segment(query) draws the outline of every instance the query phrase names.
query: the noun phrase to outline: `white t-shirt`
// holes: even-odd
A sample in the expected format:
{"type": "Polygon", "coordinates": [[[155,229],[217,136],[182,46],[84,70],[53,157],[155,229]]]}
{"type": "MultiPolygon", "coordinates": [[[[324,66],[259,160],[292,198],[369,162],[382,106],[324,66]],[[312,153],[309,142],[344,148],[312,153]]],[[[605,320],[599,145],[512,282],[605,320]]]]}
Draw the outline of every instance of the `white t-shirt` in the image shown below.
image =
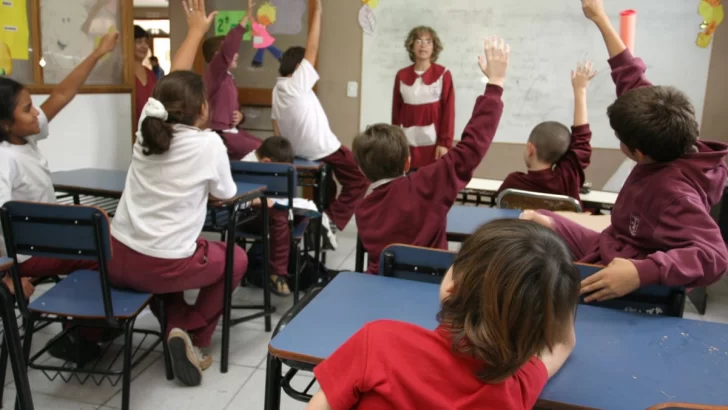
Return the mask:
{"type": "Polygon", "coordinates": [[[243,162],[255,162],[255,163],[259,162],[256,152],[255,153],[255,150],[247,154],[247,155],[240,160],[243,162]]]}
{"type": "Polygon", "coordinates": [[[168,151],[160,155],[143,156],[142,138],[139,133],[133,149],[132,160],[127,176],[125,187],[112,223],[112,235],[128,247],[144,255],[164,259],[183,259],[191,256],[196,251],[196,242],[205,223],[209,194],[221,200],[235,197],[237,189],[232,177],[227,151],[219,135],[211,131],[187,126],[177,125],[168,151]]]}
{"type": "Polygon", "coordinates": [[[310,160],[319,160],[335,152],[340,148],[341,144],[330,128],[328,119],[318,98],[312,89],[320,77],[310,62],[304,59],[291,77],[279,77],[273,90],[272,101],[272,119],[277,121],[281,135],[290,141],[297,155],[310,160]]]}
{"type": "MultiPolygon", "coordinates": [[[[0,142],[0,206],[11,200],[35,202],[56,203],[56,199],[47,160],[41,153],[38,147],[38,141],[45,139],[49,134],[48,119],[42,110],[38,109],[39,113],[38,117],[40,133],[26,138],[29,143],[22,145],[15,145],[6,141],[0,142]]],[[[7,255],[4,239],[0,229],[0,254],[7,255]]],[[[23,262],[30,258],[29,256],[18,255],[18,261],[23,262]]]]}

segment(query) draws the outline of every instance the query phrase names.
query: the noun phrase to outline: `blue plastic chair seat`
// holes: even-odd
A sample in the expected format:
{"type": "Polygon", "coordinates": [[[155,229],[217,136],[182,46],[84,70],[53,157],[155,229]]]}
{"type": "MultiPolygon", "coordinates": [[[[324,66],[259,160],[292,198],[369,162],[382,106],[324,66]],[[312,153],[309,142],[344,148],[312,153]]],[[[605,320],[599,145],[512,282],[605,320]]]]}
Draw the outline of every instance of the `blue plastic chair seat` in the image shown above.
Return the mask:
{"type": "MultiPolygon", "coordinates": [[[[293,239],[297,240],[297,241],[302,239],[308,225],[309,221],[306,217],[299,222],[299,223],[294,226],[293,233],[293,239]]],[[[248,240],[262,240],[261,234],[257,233],[253,233],[241,230],[235,233],[237,237],[242,238],[248,240]]]]}
{"type": "MultiPolygon", "coordinates": [[[[41,296],[29,304],[28,309],[35,312],[90,319],[105,319],[104,305],[101,287],[100,272],[88,270],[80,270],[74,272],[54,286],[41,296]]],[[[111,287],[111,296],[114,316],[118,318],[130,318],[138,314],[150,301],[152,294],[111,287]]]]}

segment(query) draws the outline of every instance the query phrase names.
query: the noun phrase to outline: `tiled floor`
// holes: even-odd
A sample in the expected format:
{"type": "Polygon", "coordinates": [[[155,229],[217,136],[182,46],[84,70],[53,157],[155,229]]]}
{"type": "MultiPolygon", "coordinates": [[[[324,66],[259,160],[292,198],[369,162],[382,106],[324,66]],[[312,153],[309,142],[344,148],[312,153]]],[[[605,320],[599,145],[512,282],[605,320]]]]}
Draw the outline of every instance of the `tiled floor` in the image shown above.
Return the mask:
{"type": "MultiPolygon", "coordinates": [[[[263,408],[265,380],[265,360],[270,334],[265,332],[262,318],[233,328],[231,336],[230,364],[228,373],[220,374],[218,361],[204,373],[202,386],[195,388],[184,388],[174,381],[167,381],[164,375],[164,365],[160,351],[154,352],[136,369],[132,383],[132,410],[169,410],[204,409],[208,410],[239,409],[259,410],[263,408]]],[[[107,383],[97,386],[91,382],[81,386],[75,381],[65,383],[59,379],[51,382],[39,371],[30,371],[29,376],[36,409],[76,410],[107,409],[118,409],[121,405],[120,384],[113,388],[107,383]]],[[[699,316],[692,305],[688,306],[686,318],[728,323],[728,281],[723,281],[711,287],[707,314],[699,316]]],[[[338,234],[339,250],[328,255],[328,266],[333,269],[354,269],[354,258],[356,234],[353,222],[346,230],[338,234]]],[[[256,302],[262,299],[262,291],[243,287],[234,297],[235,302],[256,302]]],[[[281,316],[292,304],[292,298],[280,298],[273,296],[273,302],[278,309],[272,320],[277,323],[281,316]]],[[[8,409],[15,397],[12,375],[9,371],[3,402],[8,409]]],[[[46,328],[34,338],[34,347],[38,348],[44,345],[58,328],[46,328]]],[[[137,323],[137,327],[158,328],[157,321],[146,311],[137,323]]],[[[284,410],[303,409],[305,405],[284,395],[281,403],[284,410]]],[[[211,353],[219,361],[220,335],[219,329],[214,337],[211,353]]],[[[294,386],[301,388],[311,381],[310,377],[294,378],[294,386]]]]}

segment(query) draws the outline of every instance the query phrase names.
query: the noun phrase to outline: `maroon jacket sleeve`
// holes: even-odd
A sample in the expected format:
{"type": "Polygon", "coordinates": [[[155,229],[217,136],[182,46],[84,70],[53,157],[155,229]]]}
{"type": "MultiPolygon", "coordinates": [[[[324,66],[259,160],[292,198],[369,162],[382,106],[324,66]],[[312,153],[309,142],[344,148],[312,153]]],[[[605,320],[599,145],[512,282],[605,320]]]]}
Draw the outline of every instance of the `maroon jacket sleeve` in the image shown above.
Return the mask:
{"type": "Polygon", "coordinates": [[[460,142],[442,158],[434,163],[424,167],[411,174],[411,180],[415,189],[422,198],[426,200],[443,202],[452,205],[460,192],[471,179],[475,169],[482,160],[493,141],[503,110],[503,103],[501,98],[503,91],[501,87],[494,85],[488,85],[484,95],[478,97],[471,118],[465,128],[460,142]]]}
{"type": "Polygon", "coordinates": [[[651,86],[653,84],[645,77],[646,66],[642,60],[633,56],[628,48],[625,51],[614,57],[609,60],[612,77],[617,89],[617,96],[620,96],[629,91],[636,88],[651,86]]]}
{"type": "Polygon", "coordinates": [[[442,94],[440,104],[440,120],[437,129],[437,146],[440,146],[448,148],[452,147],[454,137],[455,115],[455,96],[453,80],[449,70],[444,73],[442,94]]]}
{"type": "Polygon", "coordinates": [[[558,163],[555,172],[558,172],[562,178],[570,179],[574,179],[578,178],[578,187],[583,184],[585,177],[584,170],[589,166],[592,150],[590,143],[592,133],[588,124],[584,125],[572,127],[572,133],[571,142],[568,150],[558,163]]]}
{"type": "Polygon", "coordinates": [[[400,87],[400,76],[397,72],[393,89],[392,117],[392,125],[401,126],[401,120],[400,116],[403,104],[404,104],[401,94],[400,87]]]}
{"type": "Polygon", "coordinates": [[[243,36],[245,32],[245,28],[238,24],[226,36],[220,48],[219,52],[214,55],[207,68],[210,72],[211,84],[209,86],[208,95],[214,94],[215,90],[222,82],[222,80],[228,71],[234,55],[238,52],[243,36]]]}
{"type": "Polygon", "coordinates": [[[652,284],[660,284],[670,286],[696,287],[710,285],[722,277],[728,268],[728,252],[719,228],[706,209],[704,204],[697,198],[685,196],[678,199],[664,209],[654,230],[654,236],[659,237],[669,250],[653,252],[643,260],[633,260],[640,276],[641,286],[652,284]]]}

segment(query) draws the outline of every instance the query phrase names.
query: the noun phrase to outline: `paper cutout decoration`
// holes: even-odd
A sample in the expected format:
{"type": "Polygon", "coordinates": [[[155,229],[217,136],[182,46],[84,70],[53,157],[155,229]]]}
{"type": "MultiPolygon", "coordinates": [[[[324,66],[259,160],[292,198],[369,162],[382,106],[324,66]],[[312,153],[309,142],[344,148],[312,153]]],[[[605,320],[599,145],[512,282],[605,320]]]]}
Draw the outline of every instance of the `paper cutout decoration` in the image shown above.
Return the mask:
{"type": "MultiPolygon", "coordinates": [[[[235,10],[229,10],[227,11],[219,11],[215,18],[214,26],[215,30],[215,36],[224,36],[236,26],[240,24],[241,20],[247,15],[247,11],[235,10]]],[[[248,23],[247,29],[243,37],[243,41],[252,41],[252,36],[250,23],[248,23]]]]}
{"type": "Polygon", "coordinates": [[[365,4],[361,8],[359,12],[358,19],[360,25],[364,33],[368,35],[373,35],[376,29],[376,18],[372,10],[369,5],[365,4]]]}
{"type": "Polygon", "coordinates": [[[368,5],[373,11],[378,6],[379,0],[362,0],[362,4],[364,5],[368,5]]]}
{"type": "Polygon", "coordinates": [[[20,0],[2,0],[0,3],[0,43],[4,43],[10,50],[11,59],[24,60],[29,60],[29,32],[27,10],[26,6],[27,2],[20,0]]]}
{"type": "Polygon", "coordinates": [[[620,12],[620,36],[622,40],[631,53],[635,54],[634,53],[636,29],[637,11],[629,9],[631,10],[625,10],[620,12]]]}
{"type": "Polygon", "coordinates": [[[1,41],[0,44],[0,76],[8,76],[12,74],[12,59],[9,46],[1,41]]]}
{"type": "Polygon", "coordinates": [[[699,33],[696,42],[697,45],[702,48],[707,48],[710,44],[712,40],[712,37],[718,25],[720,25],[724,19],[724,10],[720,0],[701,0],[698,11],[703,18],[703,21],[700,27],[703,31],[699,33]]]}
{"type": "Polygon", "coordinates": [[[275,23],[277,19],[277,8],[267,0],[266,2],[259,7],[256,13],[256,19],[252,22],[253,40],[253,45],[256,50],[252,63],[252,67],[261,67],[264,62],[265,51],[267,51],[278,61],[282,56],[282,51],[274,45],[276,39],[268,31],[268,27],[275,23]]]}

